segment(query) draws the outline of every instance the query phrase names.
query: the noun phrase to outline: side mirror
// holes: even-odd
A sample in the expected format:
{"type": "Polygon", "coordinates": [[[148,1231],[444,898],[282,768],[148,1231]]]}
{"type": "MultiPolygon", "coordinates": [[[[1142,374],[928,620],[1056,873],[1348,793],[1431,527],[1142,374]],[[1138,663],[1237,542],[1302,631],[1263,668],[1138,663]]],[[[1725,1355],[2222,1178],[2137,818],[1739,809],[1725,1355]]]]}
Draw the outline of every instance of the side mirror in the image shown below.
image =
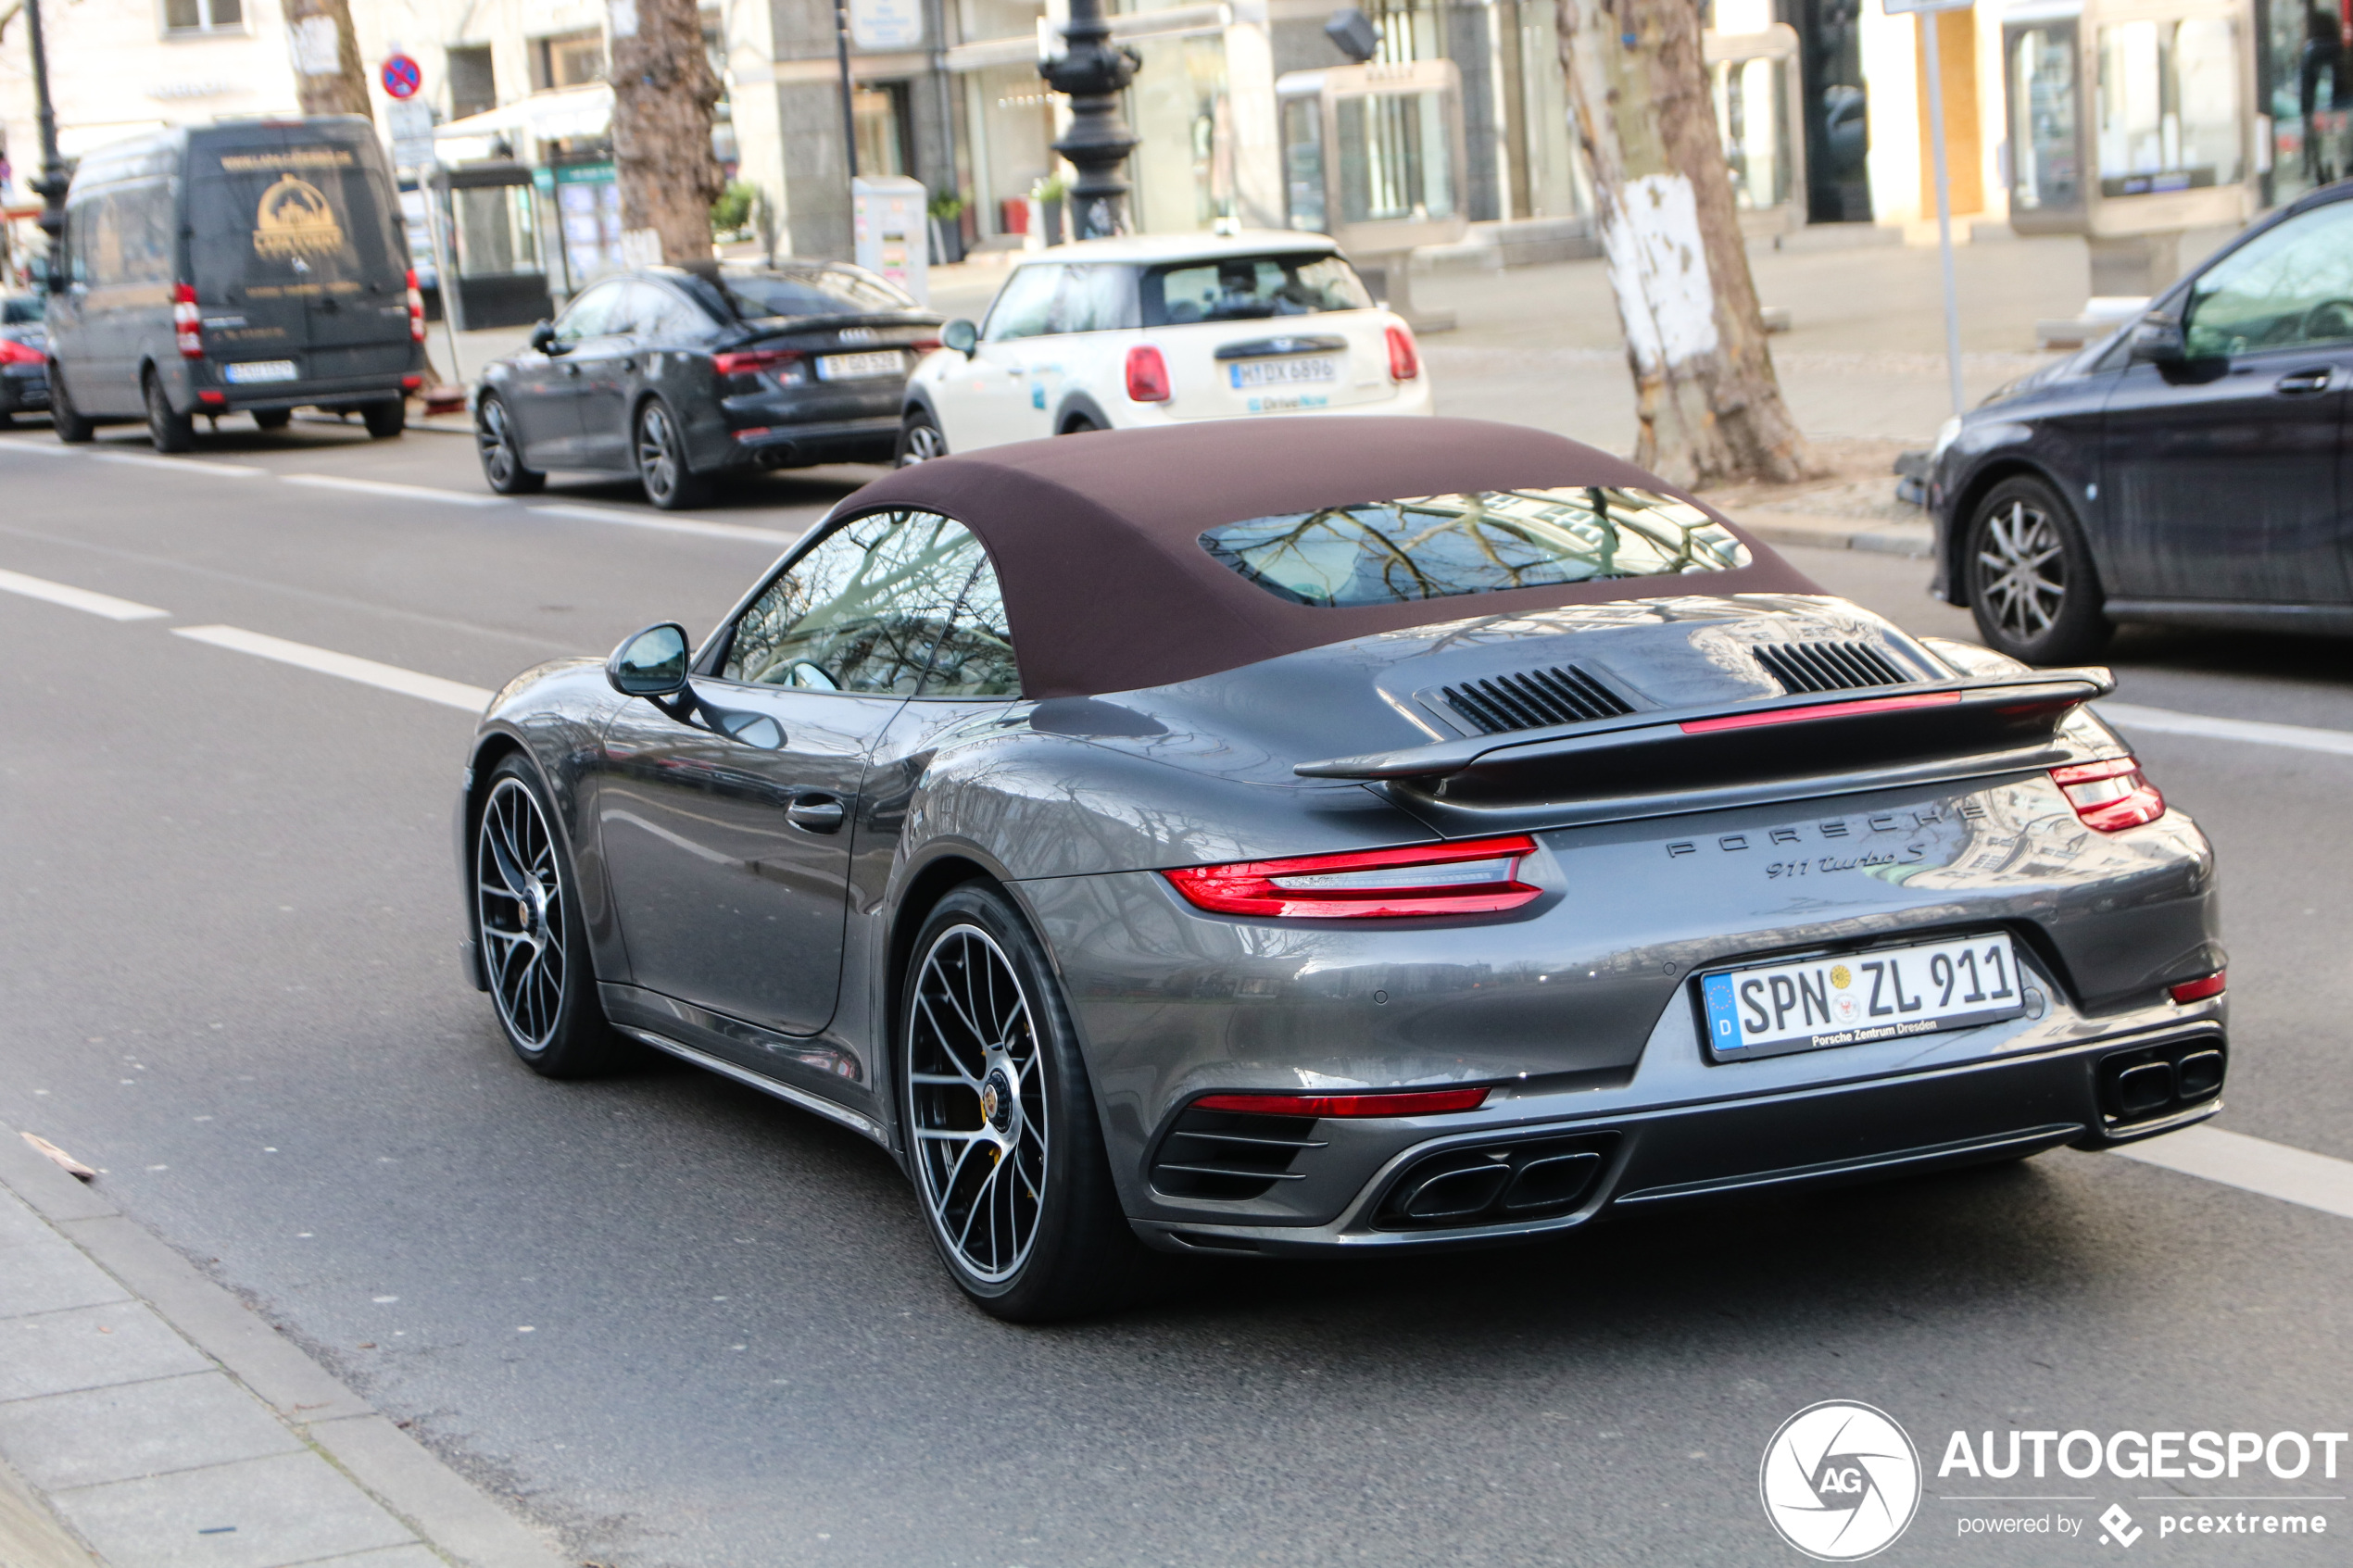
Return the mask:
{"type": "Polygon", "coordinates": [[[953,349],[970,358],[975,352],[978,339],[976,326],[970,320],[957,319],[946,322],[941,332],[941,341],[945,347],[953,349]]]}
{"type": "Polygon", "coordinates": [[[556,340],[555,330],[551,321],[542,320],[534,327],[529,341],[530,345],[534,350],[543,353],[556,352],[556,340]]]}
{"type": "Polygon", "coordinates": [[[606,668],[609,684],[624,696],[655,698],[672,696],[686,689],[689,644],[684,629],[675,623],[660,623],[644,629],[624,639],[609,659],[606,668]]]}
{"type": "Polygon", "coordinates": [[[2133,327],[2129,341],[2129,352],[2132,361],[2162,365],[2182,363],[2186,359],[2184,331],[2178,321],[2160,316],[2149,316],[2133,327]]]}

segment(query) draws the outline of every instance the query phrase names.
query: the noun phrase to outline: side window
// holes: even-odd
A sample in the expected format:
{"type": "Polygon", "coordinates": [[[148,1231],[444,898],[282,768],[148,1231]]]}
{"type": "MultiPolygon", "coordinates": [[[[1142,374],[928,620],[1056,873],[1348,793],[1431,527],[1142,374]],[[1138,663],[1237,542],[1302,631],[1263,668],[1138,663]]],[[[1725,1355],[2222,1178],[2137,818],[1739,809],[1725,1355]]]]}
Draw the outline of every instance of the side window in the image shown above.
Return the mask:
{"type": "Polygon", "coordinates": [[[120,199],[122,204],[122,245],[127,281],[146,282],[170,282],[173,278],[172,205],[169,188],[158,182],[123,193],[120,199]]]}
{"type": "Polygon", "coordinates": [[[738,620],[720,674],[729,681],[819,690],[912,695],[923,683],[936,646],[955,646],[957,693],[993,691],[972,681],[1013,681],[1012,656],[988,559],[977,540],[959,523],[929,512],[877,513],[837,528],[780,575],[738,620]],[[977,582],[985,577],[977,615],[964,613],[977,582]],[[987,673],[992,637],[1002,674],[987,673]]]}
{"type": "Polygon", "coordinates": [[[122,223],[124,203],[120,194],[110,193],[95,200],[91,206],[89,282],[95,288],[123,283],[128,278],[124,258],[122,223]]]}
{"type": "Polygon", "coordinates": [[[555,323],[555,335],[560,343],[573,345],[605,332],[624,285],[616,280],[596,285],[572,302],[555,323]]]}
{"type": "Polygon", "coordinates": [[[992,564],[975,545],[974,571],[933,654],[921,694],[927,696],[1018,696],[1022,688],[1000,584],[992,564]]]}
{"type": "Polygon", "coordinates": [[[1005,283],[989,312],[985,335],[988,341],[1002,341],[1044,335],[1054,330],[1049,323],[1063,269],[1051,263],[1018,267],[1005,283]]]}
{"type": "Polygon", "coordinates": [[[696,340],[705,334],[711,324],[702,310],[663,285],[640,283],[632,287],[644,292],[635,314],[635,332],[643,338],[666,342],[696,340]]]}
{"type": "Polygon", "coordinates": [[[2299,216],[2260,237],[2208,270],[2192,285],[2186,319],[2186,350],[2192,358],[2206,358],[2353,339],[2353,202],[2337,202],[2299,216]]]}
{"type": "Polygon", "coordinates": [[[1064,266],[1062,280],[1050,308],[1048,332],[1057,333],[1074,333],[1132,328],[1139,325],[1133,269],[1125,266],[1096,264],[1064,266]]]}

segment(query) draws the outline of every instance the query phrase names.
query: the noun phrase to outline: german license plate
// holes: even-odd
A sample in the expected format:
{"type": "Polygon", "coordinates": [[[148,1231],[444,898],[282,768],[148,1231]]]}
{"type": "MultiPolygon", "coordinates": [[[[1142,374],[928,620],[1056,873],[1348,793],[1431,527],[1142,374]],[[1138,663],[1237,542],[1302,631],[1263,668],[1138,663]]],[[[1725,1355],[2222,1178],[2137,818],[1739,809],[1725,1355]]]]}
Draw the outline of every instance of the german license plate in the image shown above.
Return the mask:
{"type": "Polygon", "coordinates": [[[296,365],[292,360],[279,359],[226,364],[223,368],[223,376],[229,383],[240,384],[289,382],[298,379],[296,365]]]}
{"type": "Polygon", "coordinates": [[[1316,383],[1329,383],[1338,380],[1338,358],[1327,357],[1237,362],[1229,366],[1230,384],[1235,390],[1316,383]]]}
{"type": "Polygon", "coordinates": [[[825,356],[819,358],[817,364],[819,379],[826,381],[837,381],[900,375],[904,370],[903,357],[897,351],[880,351],[825,356]]]}
{"type": "Polygon", "coordinates": [[[2025,1010],[2021,980],[2008,936],[1995,934],[1945,942],[1893,947],[1705,973],[1699,979],[1709,1053],[1717,1060],[1748,1060],[1970,1027],[2019,1016],[2025,1010]]]}

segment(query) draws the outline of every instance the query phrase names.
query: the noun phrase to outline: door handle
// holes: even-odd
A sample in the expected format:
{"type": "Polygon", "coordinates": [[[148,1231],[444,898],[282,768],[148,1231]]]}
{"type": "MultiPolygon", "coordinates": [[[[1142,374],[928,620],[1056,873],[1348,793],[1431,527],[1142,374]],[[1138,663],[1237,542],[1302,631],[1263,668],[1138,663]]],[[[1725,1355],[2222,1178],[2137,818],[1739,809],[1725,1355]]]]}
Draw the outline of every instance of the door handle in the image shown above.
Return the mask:
{"type": "Polygon", "coordinates": [[[846,809],[837,798],[821,796],[809,796],[795,800],[787,807],[786,815],[791,825],[811,833],[828,834],[837,831],[846,820],[846,809]]]}
{"type": "Polygon", "coordinates": [[[2333,377],[2332,370],[2324,367],[2293,372],[2284,376],[2275,383],[2275,391],[2284,395],[2309,395],[2324,392],[2329,389],[2333,377]]]}

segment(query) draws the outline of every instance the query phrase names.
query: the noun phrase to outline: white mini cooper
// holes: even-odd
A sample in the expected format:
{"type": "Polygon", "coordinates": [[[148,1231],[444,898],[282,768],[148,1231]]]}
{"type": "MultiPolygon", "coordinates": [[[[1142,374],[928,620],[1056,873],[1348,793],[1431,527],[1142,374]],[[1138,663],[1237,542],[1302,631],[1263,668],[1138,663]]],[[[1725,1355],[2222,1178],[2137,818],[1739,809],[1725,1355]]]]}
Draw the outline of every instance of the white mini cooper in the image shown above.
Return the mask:
{"type": "Polygon", "coordinates": [[[1282,414],[1429,414],[1433,396],[1410,329],[1403,319],[1377,306],[1357,272],[1324,235],[1261,232],[1229,235],[1134,236],[1076,243],[1045,249],[1017,264],[980,325],[951,320],[941,332],[944,347],[922,360],[908,383],[898,459],[902,464],[1011,442],[1083,431],[1282,414]]]}

